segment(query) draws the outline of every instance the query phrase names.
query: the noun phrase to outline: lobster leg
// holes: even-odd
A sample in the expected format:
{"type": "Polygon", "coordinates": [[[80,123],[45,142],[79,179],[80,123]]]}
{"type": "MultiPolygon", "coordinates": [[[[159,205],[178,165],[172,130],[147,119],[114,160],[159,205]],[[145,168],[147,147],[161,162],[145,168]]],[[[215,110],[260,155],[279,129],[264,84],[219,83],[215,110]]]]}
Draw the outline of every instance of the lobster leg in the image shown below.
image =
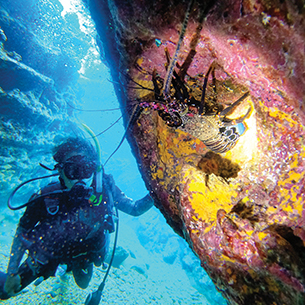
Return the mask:
{"type": "Polygon", "coordinates": [[[208,72],[207,72],[204,80],[204,84],[203,84],[201,100],[199,110],[199,115],[204,115],[205,109],[205,101],[206,91],[209,74],[212,72],[213,80],[213,88],[215,95],[216,93],[216,81],[215,74],[214,69],[215,71],[215,66],[214,61],[209,68],[208,72]]]}
{"type": "Polygon", "coordinates": [[[154,69],[152,75],[152,80],[154,87],[155,99],[157,100],[161,100],[162,98],[161,99],[161,94],[160,89],[157,82],[157,73],[156,69],[154,69]]]}
{"type": "MultiPolygon", "coordinates": [[[[225,109],[220,113],[220,116],[223,122],[226,123],[224,122],[228,123],[232,121],[233,120],[226,119],[226,117],[227,115],[232,113],[236,107],[242,103],[245,98],[249,95],[249,92],[247,92],[236,101],[231,105],[225,109]]],[[[248,116],[251,111],[251,105],[249,109],[246,114],[241,118],[234,121],[237,123],[243,122],[246,117],[248,116]]]]}

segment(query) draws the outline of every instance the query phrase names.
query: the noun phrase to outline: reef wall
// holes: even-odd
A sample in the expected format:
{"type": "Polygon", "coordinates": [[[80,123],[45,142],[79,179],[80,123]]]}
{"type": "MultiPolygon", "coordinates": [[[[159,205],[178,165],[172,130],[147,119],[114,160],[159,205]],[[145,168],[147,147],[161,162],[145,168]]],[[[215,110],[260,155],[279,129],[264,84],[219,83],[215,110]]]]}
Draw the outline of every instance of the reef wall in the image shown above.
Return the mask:
{"type": "Polygon", "coordinates": [[[136,106],[140,107],[140,115],[130,128],[128,138],[132,146],[144,179],[154,198],[157,206],[177,233],[184,237],[200,258],[202,265],[230,304],[301,304],[305,303],[304,244],[305,239],[304,198],[304,150],[305,44],[304,1],[268,1],[264,0],[226,1],[145,1],[88,0],[88,4],[104,45],[103,54],[111,65],[117,92],[124,110],[126,125],[136,106]],[[189,9],[189,17],[185,30],[182,23],[189,9]]]}
{"type": "Polygon", "coordinates": [[[75,105],[77,93],[76,82],[80,65],[79,59],[86,54],[88,46],[85,35],[75,34],[81,31],[74,31],[73,27],[78,20],[69,20],[61,18],[62,5],[57,1],[8,1],[0,0],[0,116],[1,120],[0,131],[0,194],[4,205],[10,191],[16,186],[28,179],[42,175],[46,175],[46,171],[41,168],[38,163],[52,164],[52,158],[50,152],[56,138],[65,136],[73,130],[77,128],[72,111],[68,104],[75,105]]]}

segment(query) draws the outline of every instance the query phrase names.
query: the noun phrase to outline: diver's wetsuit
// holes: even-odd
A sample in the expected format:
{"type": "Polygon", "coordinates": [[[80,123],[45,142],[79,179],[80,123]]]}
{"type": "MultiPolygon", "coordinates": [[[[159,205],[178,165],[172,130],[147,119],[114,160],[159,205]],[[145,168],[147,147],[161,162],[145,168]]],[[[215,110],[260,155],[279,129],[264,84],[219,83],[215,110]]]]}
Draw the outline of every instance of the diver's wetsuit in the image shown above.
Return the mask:
{"type": "MultiPolygon", "coordinates": [[[[39,196],[49,193],[53,195],[39,197],[26,210],[19,223],[13,243],[7,272],[8,276],[17,275],[21,276],[21,290],[41,275],[45,279],[54,275],[59,264],[67,264],[67,272],[72,270],[76,283],[82,288],[87,288],[92,274],[92,264],[99,267],[107,254],[109,239],[109,235],[114,229],[111,221],[113,206],[130,215],[137,216],[142,214],[152,207],[153,201],[149,195],[135,202],[124,194],[115,184],[111,175],[103,175],[103,196],[101,201],[94,201],[94,190],[80,187],[76,192],[74,188],[69,191],[57,195],[53,194],[66,188],[64,184],[60,182],[51,184],[42,189],[40,194],[33,196],[39,196]],[[25,250],[29,250],[29,255],[25,262],[20,266],[19,265],[25,250]]],[[[7,298],[4,293],[2,297],[0,292],[0,298],[7,298]]]]}

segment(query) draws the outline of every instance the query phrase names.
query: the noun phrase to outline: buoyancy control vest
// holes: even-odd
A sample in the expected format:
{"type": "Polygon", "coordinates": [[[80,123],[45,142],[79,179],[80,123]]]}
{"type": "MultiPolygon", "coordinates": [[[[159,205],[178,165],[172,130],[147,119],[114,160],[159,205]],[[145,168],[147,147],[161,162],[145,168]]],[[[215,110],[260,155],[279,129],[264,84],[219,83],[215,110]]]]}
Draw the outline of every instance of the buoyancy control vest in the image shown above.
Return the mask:
{"type": "Polygon", "coordinates": [[[59,182],[50,184],[40,191],[38,204],[34,203],[35,209],[40,209],[41,218],[35,227],[23,234],[23,243],[29,251],[31,257],[43,264],[47,264],[50,260],[55,259],[62,263],[69,263],[81,256],[85,257],[88,261],[94,262],[99,261],[105,257],[109,242],[109,233],[112,233],[114,229],[113,214],[113,200],[111,191],[104,187],[102,195],[97,198],[92,187],[87,188],[80,184],[76,184],[70,191],[65,191],[59,182]]]}

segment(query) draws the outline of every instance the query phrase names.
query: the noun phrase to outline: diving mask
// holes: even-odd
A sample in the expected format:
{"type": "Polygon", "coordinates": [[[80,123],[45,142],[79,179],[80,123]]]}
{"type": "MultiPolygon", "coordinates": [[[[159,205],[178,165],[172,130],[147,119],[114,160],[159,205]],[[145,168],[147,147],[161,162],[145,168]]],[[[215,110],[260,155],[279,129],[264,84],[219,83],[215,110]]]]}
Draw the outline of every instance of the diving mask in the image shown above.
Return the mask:
{"type": "Polygon", "coordinates": [[[59,169],[58,168],[63,170],[66,177],[70,180],[78,180],[87,179],[91,177],[96,170],[96,166],[97,167],[95,163],[89,160],[84,156],[80,155],[75,155],[77,156],[73,156],[68,159],[63,163],[58,163],[55,167],[55,169],[59,169]]]}

